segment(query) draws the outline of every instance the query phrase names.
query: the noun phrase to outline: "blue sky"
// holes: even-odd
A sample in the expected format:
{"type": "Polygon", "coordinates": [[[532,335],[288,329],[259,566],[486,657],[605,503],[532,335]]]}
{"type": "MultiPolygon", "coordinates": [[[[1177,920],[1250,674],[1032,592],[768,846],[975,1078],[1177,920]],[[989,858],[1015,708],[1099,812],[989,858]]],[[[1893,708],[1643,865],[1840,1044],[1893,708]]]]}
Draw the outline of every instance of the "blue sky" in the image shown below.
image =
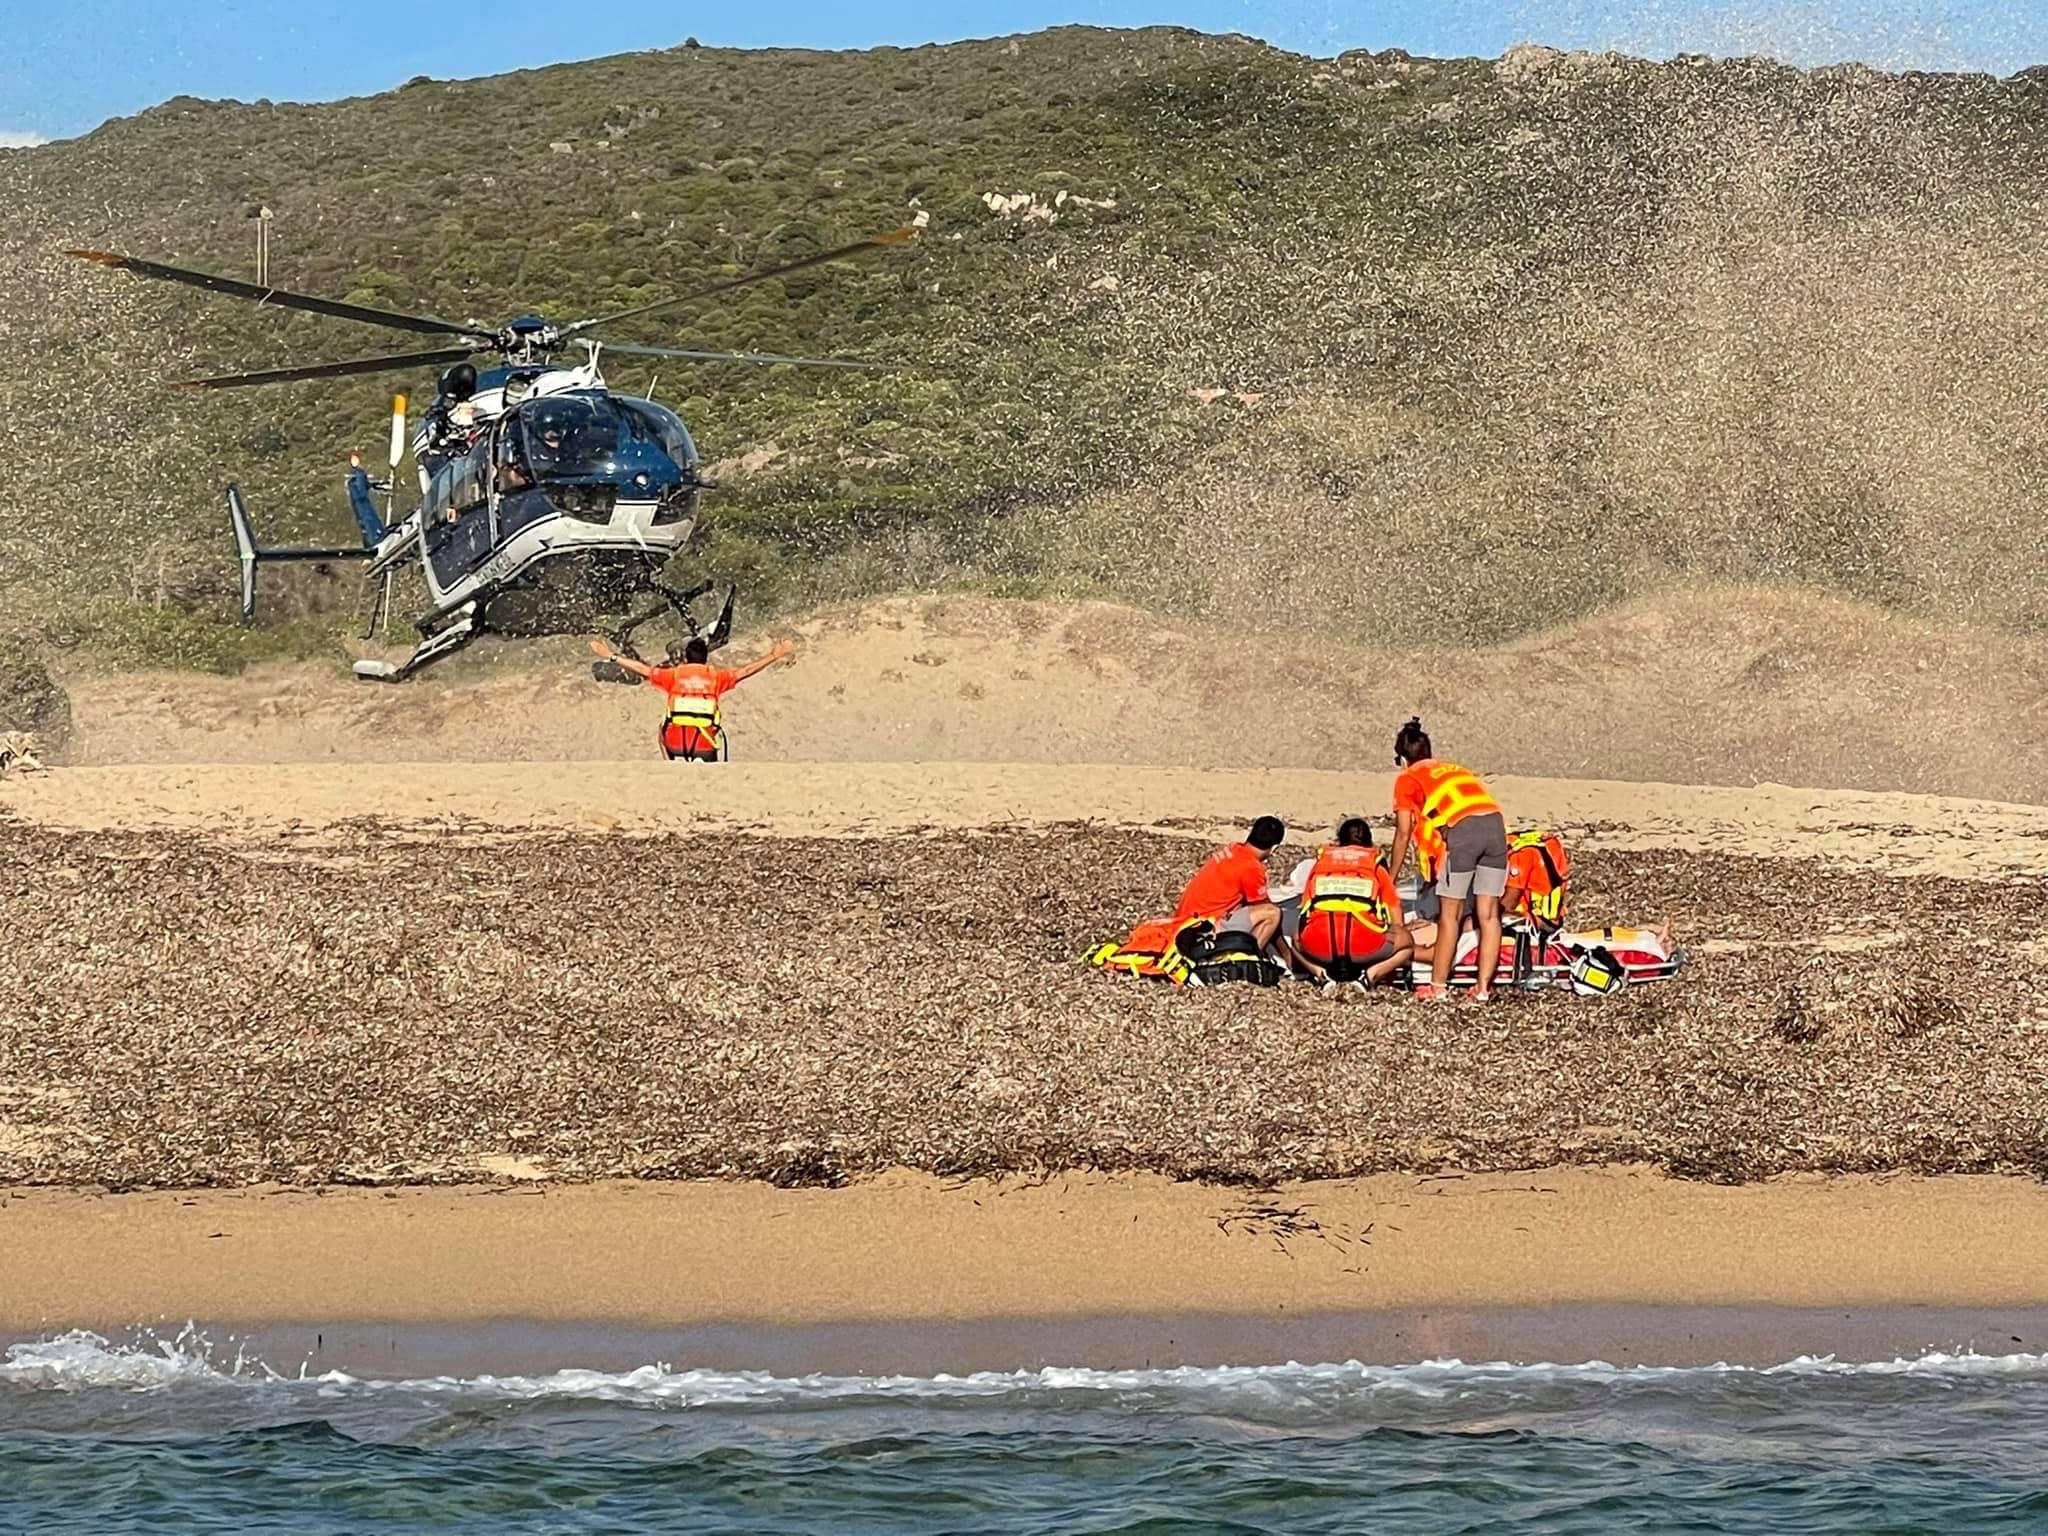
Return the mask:
{"type": "Polygon", "coordinates": [[[991,0],[965,5],[922,0],[757,0],[741,5],[687,5],[668,0],[496,0],[438,8],[421,0],[8,0],[0,2],[0,145],[74,134],[175,95],[312,100],[375,92],[418,74],[466,76],[677,43],[692,34],[708,45],[846,47],[914,43],[1024,31],[1068,21],[1120,26],[1173,23],[1212,32],[1246,32],[1298,51],[1327,54],[1354,47],[1404,47],[1416,53],[1493,55],[1520,39],[1643,52],[1768,53],[1805,64],[1855,58],[1883,66],[2009,70],[2048,59],[2048,0],[1404,0],[991,0]]]}

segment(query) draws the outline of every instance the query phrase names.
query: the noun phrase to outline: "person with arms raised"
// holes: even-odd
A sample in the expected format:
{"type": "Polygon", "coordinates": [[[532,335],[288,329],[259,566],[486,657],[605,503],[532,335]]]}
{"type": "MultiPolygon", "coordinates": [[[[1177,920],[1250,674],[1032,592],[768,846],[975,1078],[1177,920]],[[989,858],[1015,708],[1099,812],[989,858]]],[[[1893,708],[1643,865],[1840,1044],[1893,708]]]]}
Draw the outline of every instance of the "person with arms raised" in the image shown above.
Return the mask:
{"type": "Polygon", "coordinates": [[[592,652],[645,680],[666,694],[666,706],[658,737],[664,756],[670,761],[717,762],[726,747],[721,701],[724,695],[752,676],[795,654],[792,646],[783,641],[757,661],[735,669],[713,667],[708,662],[709,648],[703,638],[691,638],[678,649],[672,644],[666,666],[654,667],[618,654],[604,641],[592,641],[592,652]]]}

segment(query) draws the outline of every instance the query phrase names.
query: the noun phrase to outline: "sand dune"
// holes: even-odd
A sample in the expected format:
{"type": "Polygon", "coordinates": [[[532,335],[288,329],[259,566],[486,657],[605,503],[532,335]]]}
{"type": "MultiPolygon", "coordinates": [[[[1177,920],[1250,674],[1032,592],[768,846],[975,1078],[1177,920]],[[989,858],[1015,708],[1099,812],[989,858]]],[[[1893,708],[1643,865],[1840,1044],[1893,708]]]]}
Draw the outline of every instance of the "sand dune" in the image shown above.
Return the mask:
{"type": "MultiPolygon", "coordinates": [[[[746,762],[1109,763],[1194,768],[1383,769],[1393,728],[1420,711],[1444,750],[1490,773],[1748,786],[1768,782],[2048,802],[2048,644],[1917,622],[1871,607],[1805,593],[1734,589],[1657,597],[1503,649],[1416,655],[1262,629],[1255,614],[1243,632],[1178,624],[1114,605],[905,597],[750,633],[732,652],[745,657],[782,635],[803,647],[798,663],[750,683],[730,706],[737,757],[746,762]]],[[[646,690],[595,683],[577,646],[486,647],[413,684],[385,690],[351,682],[340,663],[260,668],[234,679],[154,673],[70,676],[80,764],[652,760],[656,702],[646,690]]]]}

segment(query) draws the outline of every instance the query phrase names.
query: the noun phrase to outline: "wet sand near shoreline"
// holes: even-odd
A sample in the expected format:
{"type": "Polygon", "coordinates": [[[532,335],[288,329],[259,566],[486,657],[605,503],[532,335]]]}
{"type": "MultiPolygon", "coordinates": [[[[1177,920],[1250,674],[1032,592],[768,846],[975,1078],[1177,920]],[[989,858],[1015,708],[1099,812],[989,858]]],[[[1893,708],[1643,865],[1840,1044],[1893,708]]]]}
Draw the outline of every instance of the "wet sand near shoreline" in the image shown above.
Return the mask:
{"type": "MultiPolygon", "coordinates": [[[[537,1376],[573,1371],[759,1372],[776,1377],[927,1377],[1087,1368],[1121,1372],[1315,1362],[1399,1366],[1428,1362],[1687,1367],[1726,1365],[1765,1369],[1807,1359],[1850,1363],[1924,1360],[1930,1356],[2038,1357],[2048,1353],[2048,1307],[1804,1307],[1570,1303],[1551,1306],[1248,1314],[1199,1313],[892,1320],[823,1324],[697,1323],[657,1326],[598,1321],[505,1319],[441,1322],[249,1322],[212,1318],[95,1330],[112,1345],[154,1354],[168,1344],[228,1370],[239,1360],[288,1376],[340,1372],[358,1378],[402,1379],[537,1376]]],[[[17,1329],[0,1322],[0,1346],[52,1338],[52,1328],[17,1329]]]]}
{"type": "Polygon", "coordinates": [[[1564,1168],[1465,1178],[1406,1175],[1240,1191],[1140,1176],[948,1181],[897,1172],[834,1191],[725,1182],[380,1190],[155,1192],[14,1191],[0,1205],[0,1331],[26,1337],[70,1327],[170,1329],[202,1317],[264,1358],[353,1371],[620,1368],[662,1360],[708,1368],[867,1372],[1017,1368],[1034,1363],[1147,1364],[1466,1358],[1762,1363],[1831,1351],[1866,1359],[1966,1348],[1985,1353],[2048,1351],[2048,1185],[2000,1177],[1786,1179],[1736,1189],[1673,1180],[1640,1168],[1564,1168]]]}

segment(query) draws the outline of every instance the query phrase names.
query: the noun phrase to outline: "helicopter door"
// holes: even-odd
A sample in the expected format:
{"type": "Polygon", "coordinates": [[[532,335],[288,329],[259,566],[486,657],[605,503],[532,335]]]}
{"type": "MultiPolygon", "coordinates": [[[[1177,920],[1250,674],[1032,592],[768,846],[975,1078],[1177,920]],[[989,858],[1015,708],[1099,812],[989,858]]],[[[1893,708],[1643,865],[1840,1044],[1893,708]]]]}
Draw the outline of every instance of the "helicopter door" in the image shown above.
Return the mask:
{"type": "Polygon", "coordinates": [[[555,509],[538,483],[539,473],[529,461],[518,414],[501,419],[497,427],[498,441],[494,451],[497,468],[493,485],[492,504],[494,547],[534,522],[555,515],[555,509]]]}
{"type": "Polygon", "coordinates": [[[462,459],[449,461],[436,475],[425,512],[424,542],[433,585],[444,593],[489,555],[493,547],[490,485],[492,448],[488,435],[484,435],[462,459]]]}

